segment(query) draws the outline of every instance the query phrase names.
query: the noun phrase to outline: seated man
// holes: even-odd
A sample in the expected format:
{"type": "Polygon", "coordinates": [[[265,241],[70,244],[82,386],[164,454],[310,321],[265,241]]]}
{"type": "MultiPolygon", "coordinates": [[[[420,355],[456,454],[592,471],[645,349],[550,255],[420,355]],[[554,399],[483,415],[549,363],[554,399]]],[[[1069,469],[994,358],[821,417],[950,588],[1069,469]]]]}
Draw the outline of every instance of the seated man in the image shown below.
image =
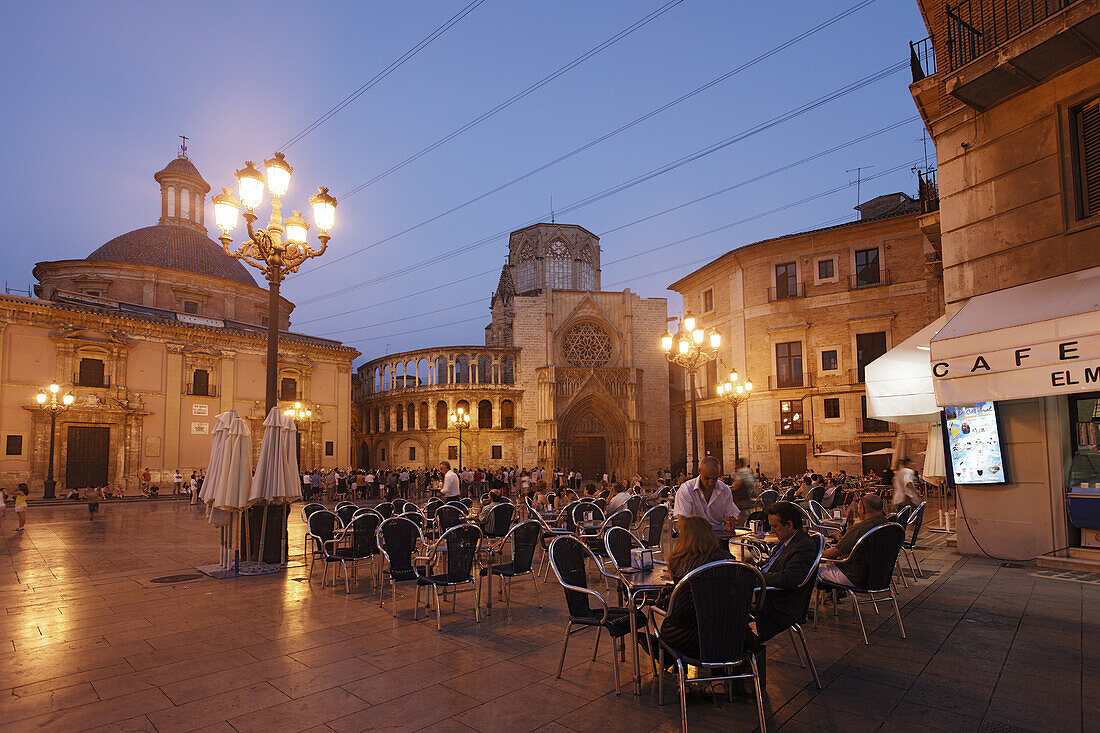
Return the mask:
{"type": "Polygon", "coordinates": [[[767,509],[767,517],[771,529],[780,543],[760,569],[769,588],[765,595],[764,604],[755,618],[757,642],[764,642],[801,620],[804,600],[793,592],[805,579],[816,558],[818,543],[804,529],[804,515],[799,508],[788,502],[777,502],[767,509]]]}
{"type": "Polygon", "coordinates": [[[620,483],[614,483],[611,488],[612,494],[607,506],[606,514],[609,516],[616,512],[626,508],[631,495],[620,483]]]}
{"type": "Polygon", "coordinates": [[[835,584],[856,587],[861,587],[865,581],[868,569],[866,563],[858,561],[850,562],[826,562],[826,561],[846,558],[851,552],[858,540],[870,531],[888,521],[883,514],[882,499],[877,494],[867,493],[854,504],[857,522],[847,530],[834,547],[828,548],[823,552],[823,559],[818,574],[821,579],[835,584]]]}
{"type": "Polygon", "coordinates": [[[492,512],[493,508],[502,503],[501,495],[496,489],[489,492],[487,499],[481,506],[477,521],[484,533],[489,534],[495,529],[492,526],[492,512]]]}
{"type": "Polygon", "coordinates": [[[724,530],[726,517],[737,518],[739,511],[734,502],[730,488],[718,479],[722,467],[716,458],[708,455],[700,464],[698,476],[683,482],[678,489],[675,496],[675,516],[680,517],[700,517],[706,520],[714,530],[724,530]]]}

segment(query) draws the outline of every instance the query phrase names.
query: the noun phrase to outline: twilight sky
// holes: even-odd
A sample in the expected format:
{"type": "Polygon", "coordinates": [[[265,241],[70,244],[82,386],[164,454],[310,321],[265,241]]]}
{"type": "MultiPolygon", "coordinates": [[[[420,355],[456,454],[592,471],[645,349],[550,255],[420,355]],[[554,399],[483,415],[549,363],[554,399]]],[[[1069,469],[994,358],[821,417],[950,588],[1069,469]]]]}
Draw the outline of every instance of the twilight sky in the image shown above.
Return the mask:
{"type": "MultiPolygon", "coordinates": [[[[855,167],[863,166],[862,200],[893,191],[916,192],[914,165],[924,165],[925,145],[910,93],[908,65],[828,102],[820,99],[908,60],[908,42],[927,35],[914,0],[878,0],[641,123],[452,213],[438,216],[555,160],[689,93],[856,6],[861,0],[778,0],[766,3],[685,0],[499,112],[388,175],[383,174],[663,7],[669,0],[485,0],[432,43],[285,151],[295,171],[283,208],[308,210],[308,195],[324,184],[340,199],[330,251],[284,283],[284,294],[294,302],[293,330],[343,340],[371,359],[389,352],[446,344],[482,344],[490,297],[507,255],[507,232],[549,217],[551,196],[560,222],[580,224],[601,237],[604,290],[630,288],[646,297],[669,297],[669,315],[680,313],[680,298],[665,286],[711,259],[753,241],[853,219],[855,167]],[[622,190],[603,193],[732,138],[733,143],[622,190]],[[704,201],[662,212],[731,187],[704,201]]],[[[466,7],[471,0],[408,2],[108,3],[21,3],[7,6],[0,50],[4,114],[0,191],[10,210],[4,274],[8,287],[27,288],[35,261],[83,257],[116,235],[157,222],[160,192],[151,175],[174,157],[181,133],[189,136],[189,156],[216,192],[248,158],[260,162],[466,7]]],[[[217,234],[209,201],[206,214],[212,239],[217,234]]]]}

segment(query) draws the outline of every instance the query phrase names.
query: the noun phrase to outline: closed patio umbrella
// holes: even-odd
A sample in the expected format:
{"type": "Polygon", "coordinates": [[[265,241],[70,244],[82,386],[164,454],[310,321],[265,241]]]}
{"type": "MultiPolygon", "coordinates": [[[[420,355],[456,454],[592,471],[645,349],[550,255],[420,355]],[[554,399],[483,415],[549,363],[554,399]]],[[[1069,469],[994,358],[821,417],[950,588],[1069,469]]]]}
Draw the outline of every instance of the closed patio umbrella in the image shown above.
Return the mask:
{"type": "Polygon", "coordinates": [[[246,507],[251,481],[251,450],[249,438],[250,432],[246,422],[233,411],[218,415],[216,430],[223,435],[214,441],[220,448],[216,451],[212,450],[210,465],[201,496],[211,510],[211,523],[219,525],[222,529],[222,567],[229,567],[233,549],[236,544],[233,517],[239,517],[240,511],[246,507]]]}
{"type": "Polygon", "coordinates": [[[893,448],[885,448],[862,454],[864,456],[891,455],[895,452],[893,448]]]}
{"type": "Polygon", "coordinates": [[[198,497],[205,503],[213,502],[214,492],[214,487],[217,483],[222,471],[223,455],[230,425],[233,419],[238,417],[238,412],[231,410],[217,415],[212,433],[212,443],[210,457],[207,463],[205,477],[198,497]]]}
{"type": "MultiPolygon", "coordinates": [[[[264,422],[265,430],[255,473],[252,479],[247,504],[261,504],[265,506],[261,530],[261,548],[265,539],[268,514],[267,506],[289,504],[301,498],[301,483],[297,460],[296,425],[291,417],[282,413],[276,407],[271,409],[264,422]]],[[[285,537],[281,542],[282,548],[282,562],[286,559],[285,537]]]]}

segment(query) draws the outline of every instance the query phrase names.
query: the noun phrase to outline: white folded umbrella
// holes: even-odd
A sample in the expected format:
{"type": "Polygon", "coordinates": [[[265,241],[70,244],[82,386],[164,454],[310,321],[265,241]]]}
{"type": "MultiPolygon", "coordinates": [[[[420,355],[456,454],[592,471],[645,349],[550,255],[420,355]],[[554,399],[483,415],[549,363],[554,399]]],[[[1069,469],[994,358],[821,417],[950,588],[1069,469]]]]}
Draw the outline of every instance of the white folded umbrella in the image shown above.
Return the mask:
{"type": "Polygon", "coordinates": [[[248,505],[256,503],[279,504],[291,503],[301,498],[301,479],[298,471],[296,429],[293,419],[283,414],[275,406],[264,421],[265,430],[255,473],[252,479],[248,499],[248,505]]]}
{"type": "Polygon", "coordinates": [[[226,440],[232,420],[238,417],[237,411],[230,410],[217,415],[212,433],[212,447],[199,497],[203,502],[208,503],[213,502],[214,488],[222,474],[222,463],[226,440]]]}
{"type": "Polygon", "coordinates": [[[215,508],[234,511],[247,507],[249,491],[251,484],[251,450],[249,438],[250,432],[244,419],[237,417],[231,421],[224,447],[220,474],[213,488],[214,495],[211,503],[215,508]]]}

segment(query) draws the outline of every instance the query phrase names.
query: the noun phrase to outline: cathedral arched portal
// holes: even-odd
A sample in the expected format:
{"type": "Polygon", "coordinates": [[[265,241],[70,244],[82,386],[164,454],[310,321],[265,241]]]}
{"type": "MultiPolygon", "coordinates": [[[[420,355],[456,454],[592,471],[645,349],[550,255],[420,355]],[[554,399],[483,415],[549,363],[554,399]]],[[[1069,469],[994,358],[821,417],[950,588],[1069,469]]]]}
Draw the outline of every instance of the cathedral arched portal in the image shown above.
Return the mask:
{"type": "Polygon", "coordinates": [[[618,479],[631,474],[638,458],[630,454],[626,417],[618,407],[602,395],[594,393],[574,400],[558,423],[556,447],[556,456],[552,457],[555,465],[567,470],[580,470],[584,481],[600,479],[604,473],[615,474],[618,479]]]}

